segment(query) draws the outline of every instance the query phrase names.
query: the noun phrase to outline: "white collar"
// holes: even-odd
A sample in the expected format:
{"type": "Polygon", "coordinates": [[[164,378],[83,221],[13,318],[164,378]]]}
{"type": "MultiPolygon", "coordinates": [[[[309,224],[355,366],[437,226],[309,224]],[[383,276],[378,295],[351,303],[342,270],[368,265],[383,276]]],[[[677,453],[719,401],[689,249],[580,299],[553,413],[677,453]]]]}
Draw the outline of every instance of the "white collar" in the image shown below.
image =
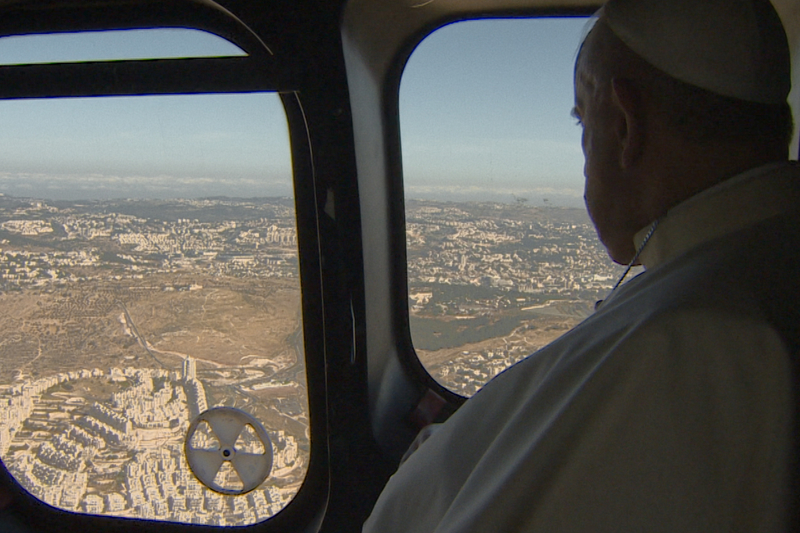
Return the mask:
{"type": "MultiPolygon", "coordinates": [[[[657,229],[647,242],[639,257],[640,262],[647,268],[652,268],[703,243],[781,214],[791,209],[800,207],[800,167],[794,162],[782,162],[765,165],[745,172],[724,181],[697,194],[671,209],[659,220],[657,229]]],[[[638,250],[652,226],[648,225],[634,236],[634,244],[638,250]]]]}

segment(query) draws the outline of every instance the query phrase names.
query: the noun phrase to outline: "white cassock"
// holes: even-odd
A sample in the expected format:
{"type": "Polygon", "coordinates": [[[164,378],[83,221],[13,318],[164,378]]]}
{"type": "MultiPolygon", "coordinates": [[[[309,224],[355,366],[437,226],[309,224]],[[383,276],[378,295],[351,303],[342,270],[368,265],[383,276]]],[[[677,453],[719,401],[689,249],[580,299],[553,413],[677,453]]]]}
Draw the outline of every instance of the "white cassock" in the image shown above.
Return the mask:
{"type": "Polygon", "coordinates": [[[415,532],[459,533],[514,532],[784,532],[791,479],[787,466],[793,455],[792,362],[800,326],[800,272],[800,167],[787,163],[753,169],[701,193],[671,210],[661,221],[640,257],[648,270],[622,286],[591,316],[569,333],[496,377],[456,412],[397,471],[386,486],[363,530],[370,533],[415,532]]]}

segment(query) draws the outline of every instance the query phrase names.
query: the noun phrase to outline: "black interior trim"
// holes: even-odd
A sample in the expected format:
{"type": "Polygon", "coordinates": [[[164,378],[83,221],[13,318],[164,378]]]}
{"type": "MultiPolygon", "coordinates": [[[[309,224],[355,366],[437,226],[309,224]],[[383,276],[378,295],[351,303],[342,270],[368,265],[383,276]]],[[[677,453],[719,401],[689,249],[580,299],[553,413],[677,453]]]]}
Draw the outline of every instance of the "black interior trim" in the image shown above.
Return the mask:
{"type": "Polygon", "coordinates": [[[0,99],[57,97],[121,96],[125,95],[222,93],[290,90],[298,85],[291,80],[282,79],[281,73],[272,62],[266,62],[250,57],[228,57],[224,58],[193,58],[24,65],[0,66],[0,99]]]}
{"type": "MultiPolygon", "coordinates": [[[[294,183],[302,295],[303,329],[308,389],[309,421],[311,435],[309,465],[303,485],[287,507],[266,521],[245,527],[244,531],[318,531],[329,507],[330,469],[327,372],[322,296],[322,284],[315,190],[313,141],[310,132],[320,120],[304,113],[298,96],[303,82],[298,77],[309,51],[283,46],[282,62],[251,29],[225,9],[211,2],[195,0],[67,2],[0,2],[0,35],[14,35],[111,29],[134,29],[174,27],[200,29],[220,36],[240,46],[249,55],[241,57],[166,59],[0,66],[0,99],[25,98],[278,91],[281,95],[289,126],[294,183]]],[[[82,514],[54,508],[33,497],[16,482],[3,466],[0,470],[0,486],[14,496],[14,504],[2,512],[28,526],[28,531],[86,531],[145,532],[221,531],[220,527],[82,514]]],[[[339,522],[348,524],[348,529],[363,520],[363,512],[356,516],[347,516],[339,522]]],[[[324,93],[331,93],[327,86],[319,89],[324,93]]]]}
{"type": "Polygon", "coordinates": [[[204,30],[224,38],[237,45],[249,55],[258,57],[271,56],[272,52],[256,33],[231,12],[211,0],[91,0],[86,2],[50,0],[27,2],[16,0],[0,0],[0,36],[46,33],[158,28],[184,28],[204,30]]]}

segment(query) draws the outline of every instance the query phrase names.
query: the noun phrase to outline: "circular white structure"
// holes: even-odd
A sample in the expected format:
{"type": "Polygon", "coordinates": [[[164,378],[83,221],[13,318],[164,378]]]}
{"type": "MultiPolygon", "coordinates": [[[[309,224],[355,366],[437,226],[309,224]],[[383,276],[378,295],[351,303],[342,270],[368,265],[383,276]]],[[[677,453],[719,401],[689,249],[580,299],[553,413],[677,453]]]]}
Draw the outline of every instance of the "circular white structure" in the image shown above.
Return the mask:
{"type": "Polygon", "coordinates": [[[231,407],[216,407],[203,412],[192,421],[188,429],[184,445],[184,450],[190,469],[202,484],[214,491],[228,495],[237,495],[244,494],[258,487],[268,476],[272,468],[273,454],[271,441],[266,431],[257,419],[245,412],[231,407]],[[223,487],[216,482],[216,478],[226,462],[232,466],[242,483],[242,488],[223,487]],[[212,446],[196,447],[192,444],[195,434],[205,423],[216,438],[216,442],[212,446]],[[248,426],[252,429],[252,433],[260,441],[262,453],[255,453],[247,451],[245,442],[240,438],[248,426]]]}

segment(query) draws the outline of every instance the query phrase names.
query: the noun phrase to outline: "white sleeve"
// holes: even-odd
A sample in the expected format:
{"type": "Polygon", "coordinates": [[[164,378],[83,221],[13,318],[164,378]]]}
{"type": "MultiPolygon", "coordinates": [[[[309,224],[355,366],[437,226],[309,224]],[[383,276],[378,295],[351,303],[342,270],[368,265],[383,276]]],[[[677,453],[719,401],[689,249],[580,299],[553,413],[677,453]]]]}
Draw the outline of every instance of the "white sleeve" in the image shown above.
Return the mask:
{"type": "MultiPolygon", "coordinates": [[[[778,334],[766,324],[749,319],[693,310],[660,317],[626,334],[587,378],[538,437],[528,456],[496,461],[489,458],[476,467],[435,530],[441,533],[500,531],[561,532],[773,532],[784,531],[783,516],[788,478],[786,471],[791,445],[792,394],[789,357],[778,334]],[[499,469],[514,465],[507,473],[499,469]]],[[[521,453],[510,448],[508,454],[521,453]]]]}

